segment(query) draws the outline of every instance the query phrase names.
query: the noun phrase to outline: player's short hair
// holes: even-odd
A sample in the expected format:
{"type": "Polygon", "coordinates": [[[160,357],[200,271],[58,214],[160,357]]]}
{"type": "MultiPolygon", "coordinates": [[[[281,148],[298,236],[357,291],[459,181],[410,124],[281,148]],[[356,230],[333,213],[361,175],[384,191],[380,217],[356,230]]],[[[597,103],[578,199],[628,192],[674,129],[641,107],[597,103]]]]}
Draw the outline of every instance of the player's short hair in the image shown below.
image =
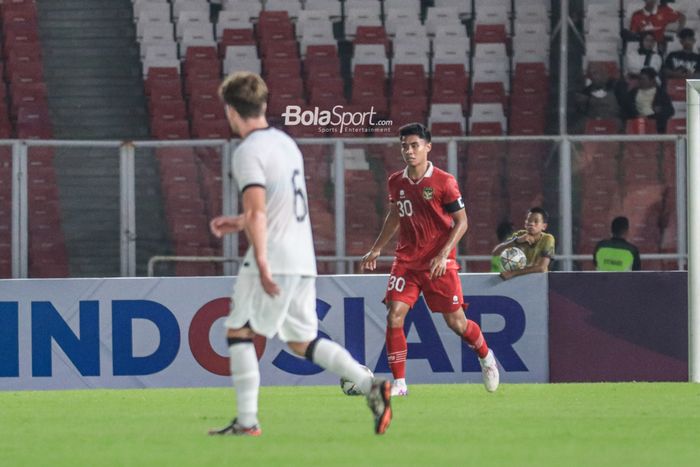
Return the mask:
{"type": "Polygon", "coordinates": [[[258,117],[263,115],[268,96],[268,89],[266,84],[262,78],[256,73],[242,71],[231,74],[225,78],[219,88],[219,96],[226,105],[231,106],[244,119],[258,117]]]}
{"type": "Polygon", "coordinates": [[[694,39],[695,37],[695,32],[693,29],[687,28],[683,28],[678,32],[678,36],[680,40],[691,38],[694,39]]]}
{"type": "Polygon", "coordinates": [[[530,214],[535,214],[539,213],[542,217],[544,223],[548,223],[549,219],[549,215],[546,210],[540,207],[533,207],[528,210],[529,215],[530,214]]]}
{"type": "Polygon", "coordinates": [[[612,235],[618,237],[626,233],[629,229],[629,221],[627,217],[623,216],[618,216],[612,221],[611,225],[611,229],[612,235]]]}
{"type": "Polygon", "coordinates": [[[404,138],[411,135],[415,135],[427,142],[431,142],[431,134],[429,130],[425,126],[417,122],[404,125],[399,128],[399,133],[400,139],[404,138]]]}

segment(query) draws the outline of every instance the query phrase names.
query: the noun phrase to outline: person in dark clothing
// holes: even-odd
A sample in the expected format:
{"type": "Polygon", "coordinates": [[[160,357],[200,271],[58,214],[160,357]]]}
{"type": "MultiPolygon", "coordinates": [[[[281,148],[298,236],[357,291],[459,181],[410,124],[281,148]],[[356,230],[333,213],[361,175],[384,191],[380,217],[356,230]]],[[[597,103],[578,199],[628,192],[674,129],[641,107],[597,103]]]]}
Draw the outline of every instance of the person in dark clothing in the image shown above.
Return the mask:
{"type": "Polygon", "coordinates": [[[629,221],[627,217],[621,216],[613,220],[611,226],[612,238],[600,241],[596,246],[593,257],[594,263],[597,271],[636,271],[641,270],[641,262],[638,248],[626,240],[625,238],[629,230],[629,221]]]}
{"type": "Polygon", "coordinates": [[[643,117],[656,120],[657,133],[665,133],[667,121],[674,115],[674,109],[670,98],[664,89],[657,82],[657,72],[652,68],[645,67],[640,71],[639,86],[629,91],[625,97],[623,107],[626,118],[630,119],[634,118],[643,117]]]}
{"type": "Polygon", "coordinates": [[[664,74],[665,78],[676,79],[690,79],[700,77],[700,54],[694,52],[695,42],[695,33],[692,29],[684,28],[678,34],[679,40],[682,46],[682,50],[679,50],[669,53],[664,63],[664,74]]]}

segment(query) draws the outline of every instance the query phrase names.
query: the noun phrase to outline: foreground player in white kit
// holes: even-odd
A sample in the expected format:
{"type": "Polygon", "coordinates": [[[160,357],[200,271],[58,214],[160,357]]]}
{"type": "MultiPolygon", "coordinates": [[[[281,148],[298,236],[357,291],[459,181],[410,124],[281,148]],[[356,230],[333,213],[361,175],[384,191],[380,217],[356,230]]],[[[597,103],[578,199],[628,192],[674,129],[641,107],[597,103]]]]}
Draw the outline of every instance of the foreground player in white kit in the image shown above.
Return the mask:
{"type": "Polygon", "coordinates": [[[231,311],[226,323],[232,378],[237,397],[237,417],[226,427],[209,431],[211,435],[237,435],[258,436],[262,434],[257,417],[260,375],[253,339],[257,334],[270,338],[276,335],[295,353],[332,372],[356,383],[367,396],[368,404],[374,416],[376,434],[383,434],[389,426],[392,414],[390,403],[390,383],[385,380],[373,380],[362,366],[340,344],[318,337],[317,328],[315,277],[317,273],[307,199],[302,155],[294,141],[284,133],[268,126],[265,114],[268,91],[263,79],[255,73],[239,72],[225,78],[218,92],[225,104],[226,116],[234,132],[240,135],[242,141],[233,154],[233,172],[242,195],[243,214],[238,216],[218,216],[209,223],[212,233],[218,237],[243,230],[250,244],[234,287],[231,311]]]}

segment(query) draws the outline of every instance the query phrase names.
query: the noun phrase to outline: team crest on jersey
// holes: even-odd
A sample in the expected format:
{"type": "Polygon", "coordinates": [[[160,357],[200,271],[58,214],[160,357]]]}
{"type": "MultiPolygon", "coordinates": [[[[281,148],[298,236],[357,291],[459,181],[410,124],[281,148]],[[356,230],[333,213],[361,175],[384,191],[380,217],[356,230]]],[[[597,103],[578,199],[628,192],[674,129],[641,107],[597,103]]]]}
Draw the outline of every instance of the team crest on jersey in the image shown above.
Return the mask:
{"type": "Polygon", "coordinates": [[[401,199],[405,198],[405,194],[404,190],[400,190],[399,194],[401,199]]]}
{"type": "Polygon", "coordinates": [[[453,303],[456,304],[459,302],[458,296],[454,295],[453,298],[453,303]]]}
{"type": "Polygon", "coordinates": [[[428,201],[433,199],[434,191],[432,187],[425,187],[423,190],[423,198],[428,201]]]}

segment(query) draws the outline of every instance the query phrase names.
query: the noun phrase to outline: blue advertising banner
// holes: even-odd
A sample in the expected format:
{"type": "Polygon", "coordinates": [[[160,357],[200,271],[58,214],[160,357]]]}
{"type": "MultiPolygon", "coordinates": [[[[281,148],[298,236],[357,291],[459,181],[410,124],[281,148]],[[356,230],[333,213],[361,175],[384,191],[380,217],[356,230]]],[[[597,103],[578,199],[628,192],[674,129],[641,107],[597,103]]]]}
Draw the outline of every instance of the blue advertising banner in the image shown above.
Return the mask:
{"type": "MultiPolygon", "coordinates": [[[[223,320],[228,312],[230,291],[235,278],[183,278],[14,280],[0,281],[0,390],[225,386],[230,384],[223,320]]],[[[461,275],[468,317],[479,323],[499,362],[502,382],[548,382],[548,364],[547,275],[533,275],[505,282],[493,274],[461,275]]],[[[322,276],[317,279],[317,310],[320,333],[341,343],[360,361],[377,373],[390,376],[385,347],[386,310],[381,302],[387,282],[386,275],[322,276]]],[[[477,357],[444,323],[441,315],[429,311],[421,299],[406,319],[408,347],[407,378],[410,383],[481,383],[481,377],[477,357]]],[[[288,352],[285,345],[277,340],[256,339],[263,385],[306,385],[337,384],[337,377],[288,352]]]]}

